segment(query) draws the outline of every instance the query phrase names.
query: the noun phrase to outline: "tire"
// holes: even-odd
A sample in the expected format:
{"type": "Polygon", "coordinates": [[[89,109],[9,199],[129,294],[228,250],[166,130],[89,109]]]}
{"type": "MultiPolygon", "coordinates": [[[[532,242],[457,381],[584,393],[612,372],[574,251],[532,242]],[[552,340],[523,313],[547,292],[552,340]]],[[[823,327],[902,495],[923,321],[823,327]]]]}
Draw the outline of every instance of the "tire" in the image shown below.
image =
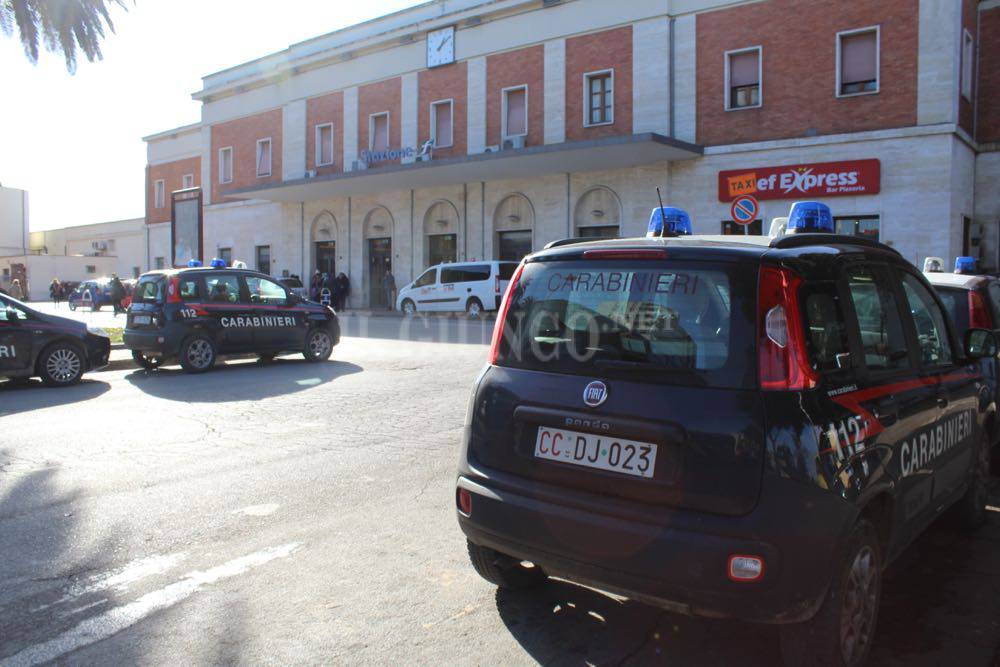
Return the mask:
{"type": "Polygon", "coordinates": [[[547,575],[537,566],[529,568],[522,565],[521,562],[487,547],[479,546],[467,540],[467,547],[471,563],[476,572],[484,579],[502,589],[511,590],[527,590],[541,586],[547,579],[547,575]]]}
{"type": "Polygon", "coordinates": [[[482,316],[483,312],[483,306],[481,302],[478,298],[473,297],[469,299],[466,305],[466,313],[471,318],[478,318],[482,316]]]}
{"type": "Polygon", "coordinates": [[[970,485],[966,493],[957,505],[958,516],[962,524],[966,529],[974,531],[982,526],[987,520],[987,506],[989,502],[989,489],[991,469],[991,448],[987,439],[983,438],[980,442],[976,454],[976,462],[970,485]]]}
{"type": "Polygon", "coordinates": [[[45,349],[38,359],[37,366],[38,374],[46,385],[50,387],[65,387],[77,384],[82,377],[86,364],[84,355],[79,347],[71,343],[65,342],[57,342],[45,349]]]}
{"type": "Polygon", "coordinates": [[[415,315],[416,311],[416,307],[414,302],[409,299],[405,299],[401,304],[401,310],[403,314],[407,316],[411,316],[415,315]]]}
{"type": "Polygon", "coordinates": [[[179,357],[180,364],[187,373],[202,373],[212,369],[217,359],[216,349],[212,339],[199,333],[186,339],[181,345],[179,357]]]}
{"type": "Polygon", "coordinates": [[[331,356],[333,349],[333,339],[329,332],[321,328],[315,328],[308,334],[303,352],[303,356],[307,361],[315,363],[325,361],[331,356]]]}
{"type": "Polygon", "coordinates": [[[818,665],[842,667],[854,667],[865,663],[874,639],[881,593],[882,573],[882,558],[876,530],[871,522],[862,518],[854,526],[849,536],[823,604],[813,619],[803,623],[781,626],[780,636],[783,660],[786,665],[818,665]]]}
{"type": "Polygon", "coordinates": [[[163,363],[163,358],[148,356],[144,353],[138,350],[133,350],[131,354],[135,363],[146,370],[153,370],[159,368],[163,363]]]}

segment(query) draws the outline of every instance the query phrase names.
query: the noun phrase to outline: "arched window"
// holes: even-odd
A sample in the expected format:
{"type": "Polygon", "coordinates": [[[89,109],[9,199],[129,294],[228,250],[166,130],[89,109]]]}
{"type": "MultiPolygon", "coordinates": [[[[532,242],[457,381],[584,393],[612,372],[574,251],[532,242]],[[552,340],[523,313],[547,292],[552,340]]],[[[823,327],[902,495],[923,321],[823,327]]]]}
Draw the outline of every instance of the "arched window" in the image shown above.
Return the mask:
{"type": "Polygon", "coordinates": [[[620,236],[620,231],[622,214],[620,199],[610,188],[599,186],[586,191],[579,199],[574,210],[574,226],[578,237],[613,238],[620,236]]]}
{"type": "Polygon", "coordinates": [[[459,222],[459,216],[457,208],[451,202],[442,200],[435,203],[428,209],[424,217],[423,228],[424,232],[423,251],[424,267],[433,266],[438,264],[457,261],[457,254],[459,222]]]}
{"type": "Polygon", "coordinates": [[[493,226],[495,235],[494,252],[495,258],[502,261],[519,261],[533,250],[534,209],[529,199],[522,194],[516,193],[507,196],[499,203],[494,213],[493,226]]]}

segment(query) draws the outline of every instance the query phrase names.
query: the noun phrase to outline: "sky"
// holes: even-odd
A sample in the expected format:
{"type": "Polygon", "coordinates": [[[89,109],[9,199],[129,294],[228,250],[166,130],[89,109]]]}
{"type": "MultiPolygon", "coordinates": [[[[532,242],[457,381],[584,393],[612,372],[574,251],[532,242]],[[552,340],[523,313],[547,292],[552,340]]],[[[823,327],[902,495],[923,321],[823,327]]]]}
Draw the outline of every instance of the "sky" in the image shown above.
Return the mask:
{"type": "Polygon", "coordinates": [[[137,0],[126,3],[128,10],[112,9],[116,33],[108,35],[102,46],[103,59],[90,64],[80,53],[76,75],[67,73],[62,56],[42,50],[37,66],[27,60],[17,34],[0,36],[0,185],[29,190],[30,226],[33,231],[144,216],[145,145],[141,137],[200,120],[200,106],[190,95],[201,88],[201,77],[283,49],[297,42],[418,4],[424,0],[137,0]]]}

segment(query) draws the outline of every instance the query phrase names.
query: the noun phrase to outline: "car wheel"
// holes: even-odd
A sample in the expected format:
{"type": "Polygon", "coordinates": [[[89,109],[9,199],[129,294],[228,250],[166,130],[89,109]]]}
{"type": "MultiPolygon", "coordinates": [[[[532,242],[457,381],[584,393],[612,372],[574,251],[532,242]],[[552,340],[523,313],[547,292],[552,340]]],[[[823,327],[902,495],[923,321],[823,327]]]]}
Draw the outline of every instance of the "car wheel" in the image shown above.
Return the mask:
{"type": "Polygon", "coordinates": [[[52,387],[70,386],[80,382],[84,369],[84,358],[79,348],[71,343],[61,342],[53,345],[46,349],[38,359],[38,373],[46,385],[52,387]]]}
{"type": "Polygon", "coordinates": [[[781,647],[784,661],[786,665],[800,665],[804,664],[852,667],[864,664],[872,646],[876,625],[881,592],[882,562],[877,534],[872,523],[865,519],[860,519],[849,534],[847,544],[821,608],[811,620],[803,623],[780,626],[781,647]]]}
{"type": "Polygon", "coordinates": [[[416,307],[414,302],[409,299],[405,299],[401,305],[401,309],[405,316],[413,316],[416,312],[416,307]]]}
{"type": "Polygon", "coordinates": [[[324,329],[314,329],[308,336],[303,354],[306,360],[312,362],[317,362],[326,361],[331,356],[333,348],[333,340],[330,334],[324,329]]]}
{"type": "Polygon", "coordinates": [[[206,335],[194,335],[185,340],[181,347],[179,358],[180,364],[187,373],[201,373],[210,370],[216,361],[216,351],[214,343],[206,335]]]}
{"type": "Polygon", "coordinates": [[[547,576],[542,569],[536,566],[527,567],[522,562],[487,547],[479,546],[467,540],[467,546],[470,560],[476,572],[484,579],[502,589],[513,590],[525,590],[538,587],[547,580],[547,576]]]}
{"type": "Polygon", "coordinates": [[[983,438],[977,447],[976,462],[969,488],[958,505],[958,510],[962,524],[968,529],[975,530],[979,528],[987,521],[987,506],[989,502],[989,490],[991,470],[991,449],[987,440],[983,438]]]}
{"type": "Polygon", "coordinates": [[[472,318],[477,318],[481,316],[483,312],[483,304],[476,298],[472,298],[467,302],[466,309],[467,315],[472,318]]]}
{"type": "Polygon", "coordinates": [[[146,370],[153,370],[159,368],[163,363],[163,357],[150,356],[138,350],[132,350],[132,357],[135,363],[146,370]]]}
{"type": "Polygon", "coordinates": [[[68,306],[71,311],[76,311],[77,307],[76,303],[72,301],[68,303],[68,306]]]}

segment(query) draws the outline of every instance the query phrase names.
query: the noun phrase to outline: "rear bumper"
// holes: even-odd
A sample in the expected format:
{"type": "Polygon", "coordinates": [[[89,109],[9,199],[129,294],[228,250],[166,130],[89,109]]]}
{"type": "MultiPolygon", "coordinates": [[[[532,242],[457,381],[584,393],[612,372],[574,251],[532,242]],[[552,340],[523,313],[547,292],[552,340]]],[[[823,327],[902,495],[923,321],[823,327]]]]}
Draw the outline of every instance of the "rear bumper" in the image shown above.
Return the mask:
{"type": "Polygon", "coordinates": [[[471,517],[457,512],[461,529],[471,542],[538,564],[549,574],[682,613],[713,618],[729,618],[768,623],[789,623],[810,619],[822,603],[831,579],[836,548],[849,523],[850,506],[838,499],[795,482],[774,480],[781,488],[746,517],[725,517],[665,508],[654,522],[597,511],[579,502],[580,498],[555,499],[536,483],[519,482],[491,472],[488,476],[466,467],[457,484],[473,494],[471,517]],[[733,582],[726,575],[730,555],[762,556],[766,565],[762,579],[753,583],[733,582]],[[816,522],[827,522],[818,531],[816,522]]]}
{"type": "Polygon", "coordinates": [[[151,352],[161,354],[166,354],[166,341],[168,340],[164,331],[160,330],[155,330],[147,331],[139,329],[126,329],[123,334],[123,343],[127,349],[145,352],[151,352]]]}

